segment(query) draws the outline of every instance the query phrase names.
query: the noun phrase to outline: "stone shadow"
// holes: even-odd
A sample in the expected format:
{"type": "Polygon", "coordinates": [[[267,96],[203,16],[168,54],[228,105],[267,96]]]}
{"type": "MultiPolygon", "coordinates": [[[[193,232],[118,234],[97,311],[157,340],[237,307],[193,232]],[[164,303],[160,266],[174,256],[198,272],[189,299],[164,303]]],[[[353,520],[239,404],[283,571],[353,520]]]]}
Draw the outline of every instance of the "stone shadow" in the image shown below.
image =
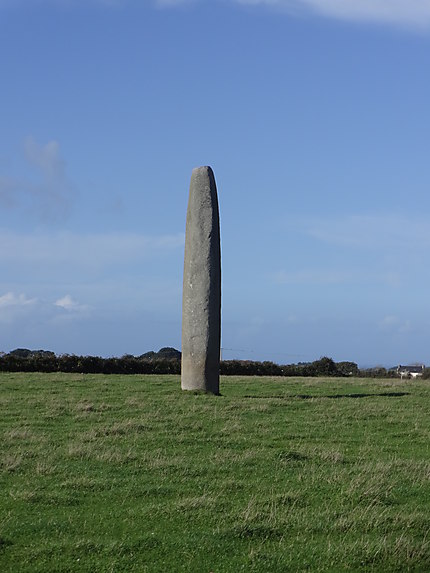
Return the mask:
{"type": "Polygon", "coordinates": [[[359,398],[380,397],[386,397],[390,398],[397,397],[403,397],[411,394],[408,392],[387,392],[383,393],[362,393],[342,394],[320,395],[295,394],[287,395],[245,395],[244,398],[255,399],[279,399],[283,400],[290,399],[301,399],[305,400],[310,399],[336,399],[351,398],[355,399],[359,398]]]}

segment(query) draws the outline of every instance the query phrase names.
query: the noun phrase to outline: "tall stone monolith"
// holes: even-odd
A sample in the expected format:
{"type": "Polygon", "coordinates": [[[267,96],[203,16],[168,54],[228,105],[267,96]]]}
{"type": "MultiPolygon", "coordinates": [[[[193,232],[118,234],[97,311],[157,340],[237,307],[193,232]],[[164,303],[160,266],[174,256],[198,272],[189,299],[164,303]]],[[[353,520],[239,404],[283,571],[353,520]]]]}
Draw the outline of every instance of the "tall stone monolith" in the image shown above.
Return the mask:
{"type": "Polygon", "coordinates": [[[221,332],[221,267],[219,213],[216,184],[212,169],[206,166],[195,168],[192,172],[189,195],[186,224],[185,251],[183,285],[181,386],[183,390],[199,390],[219,395],[220,336],[221,332]]]}

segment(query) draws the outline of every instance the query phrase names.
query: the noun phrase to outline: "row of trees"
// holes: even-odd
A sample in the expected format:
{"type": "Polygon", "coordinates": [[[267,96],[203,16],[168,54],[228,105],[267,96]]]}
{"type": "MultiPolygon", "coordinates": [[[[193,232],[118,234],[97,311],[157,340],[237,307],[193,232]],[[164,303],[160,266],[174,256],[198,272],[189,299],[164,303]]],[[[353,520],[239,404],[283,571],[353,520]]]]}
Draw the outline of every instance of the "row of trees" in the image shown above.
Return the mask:
{"type": "MultiPolygon", "coordinates": [[[[105,358],[94,356],[79,356],[66,354],[58,356],[51,352],[43,351],[31,351],[24,349],[18,349],[0,357],[0,371],[91,373],[116,374],[180,374],[181,364],[179,351],[167,348],[161,350],[157,353],[147,353],[138,357],[131,355],[126,355],[120,358],[105,358]]],[[[355,362],[341,362],[335,363],[331,358],[323,357],[315,362],[284,365],[279,365],[269,361],[261,362],[236,360],[220,361],[220,374],[225,375],[276,376],[323,376],[334,377],[358,376],[381,377],[394,377],[396,373],[383,368],[364,370],[360,370],[355,362]]]]}
{"type": "Polygon", "coordinates": [[[66,354],[58,356],[47,356],[34,353],[26,358],[9,354],[0,357],[0,371],[15,372],[19,371],[30,372],[51,372],[84,373],[123,374],[180,374],[180,360],[174,359],[161,359],[157,360],[143,359],[129,355],[119,358],[105,358],[94,356],[79,356],[66,354]]]}

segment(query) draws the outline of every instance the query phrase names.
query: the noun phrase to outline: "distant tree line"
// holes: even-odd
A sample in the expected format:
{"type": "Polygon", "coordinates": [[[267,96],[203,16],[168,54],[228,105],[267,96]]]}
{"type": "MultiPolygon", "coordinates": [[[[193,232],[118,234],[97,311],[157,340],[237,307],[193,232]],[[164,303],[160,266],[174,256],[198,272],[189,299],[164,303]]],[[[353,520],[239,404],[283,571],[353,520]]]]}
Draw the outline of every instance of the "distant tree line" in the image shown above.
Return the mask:
{"type": "MultiPolygon", "coordinates": [[[[16,349],[9,353],[0,356],[0,371],[17,372],[17,371],[32,372],[100,373],[107,374],[180,374],[181,366],[181,353],[173,348],[166,347],[157,352],[150,352],[137,356],[128,354],[118,358],[104,358],[96,356],[56,355],[52,352],[43,350],[16,349]]],[[[395,371],[386,369],[381,367],[363,370],[358,368],[357,363],[346,361],[335,363],[331,358],[323,357],[318,360],[308,363],[281,365],[269,361],[227,360],[220,363],[220,375],[278,376],[313,377],[313,376],[338,377],[358,376],[363,377],[396,377],[395,371]]],[[[430,369],[426,369],[425,375],[430,379],[430,369]]]]}
{"type": "Polygon", "coordinates": [[[15,372],[19,371],[30,372],[55,372],[78,373],[127,374],[180,374],[180,353],[174,349],[165,348],[156,353],[150,352],[137,357],[130,355],[125,355],[121,357],[104,358],[96,356],[82,356],[65,354],[56,355],[52,352],[40,350],[33,351],[25,349],[17,349],[0,357],[0,371],[15,372]]]}

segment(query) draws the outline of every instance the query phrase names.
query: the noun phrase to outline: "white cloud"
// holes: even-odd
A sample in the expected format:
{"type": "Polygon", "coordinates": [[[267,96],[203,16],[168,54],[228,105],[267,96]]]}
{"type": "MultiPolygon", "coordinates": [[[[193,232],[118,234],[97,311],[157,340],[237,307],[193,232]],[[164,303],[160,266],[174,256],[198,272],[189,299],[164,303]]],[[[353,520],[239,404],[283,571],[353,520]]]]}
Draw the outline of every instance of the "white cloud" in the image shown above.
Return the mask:
{"type": "MultiPolygon", "coordinates": [[[[323,16],[342,20],[364,22],[371,22],[394,25],[402,27],[423,28],[430,28],[430,0],[229,0],[234,3],[251,6],[265,6],[283,11],[289,14],[318,14],[323,16]]],[[[189,3],[191,0],[154,0],[157,6],[166,7],[189,3]]],[[[202,0],[193,0],[199,2],[202,0]]]]}
{"type": "Polygon", "coordinates": [[[37,306],[37,299],[28,298],[25,294],[17,294],[10,291],[0,296],[0,323],[7,324],[12,324],[16,319],[28,317],[37,306]]]}
{"type": "Polygon", "coordinates": [[[430,25],[430,2],[427,0],[305,0],[305,2],[318,11],[324,14],[338,18],[352,20],[372,21],[392,23],[401,25],[426,26],[430,25]]]}
{"type": "Polygon", "coordinates": [[[238,4],[259,5],[265,5],[285,10],[290,12],[300,10],[315,13],[342,20],[384,23],[407,27],[428,28],[430,24],[430,0],[235,0],[238,4]]]}
{"type": "Polygon", "coordinates": [[[29,305],[33,305],[36,301],[36,299],[30,299],[24,294],[16,294],[12,292],[8,292],[0,297],[0,309],[3,309],[13,307],[24,307],[29,305]]]}
{"type": "Polygon", "coordinates": [[[88,305],[82,304],[75,300],[68,294],[58,299],[54,302],[37,298],[30,298],[24,294],[18,294],[12,291],[10,291],[0,296],[0,323],[5,323],[9,324],[16,323],[20,324],[24,321],[27,325],[31,323],[46,324],[49,322],[66,319],[81,318],[87,318],[92,308],[88,305]]]}
{"type": "Polygon", "coordinates": [[[87,305],[83,305],[78,302],[72,298],[69,294],[68,294],[54,302],[54,305],[63,309],[70,312],[79,312],[87,310],[89,308],[87,305]]]}
{"type": "Polygon", "coordinates": [[[46,317],[50,317],[51,323],[60,325],[62,323],[78,320],[79,321],[83,319],[86,320],[92,316],[94,310],[90,305],[82,304],[76,300],[71,295],[67,294],[60,298],[53,303],[53,308],[57,311],[52,314],[49,309],[46,309],[46,317]]]}

